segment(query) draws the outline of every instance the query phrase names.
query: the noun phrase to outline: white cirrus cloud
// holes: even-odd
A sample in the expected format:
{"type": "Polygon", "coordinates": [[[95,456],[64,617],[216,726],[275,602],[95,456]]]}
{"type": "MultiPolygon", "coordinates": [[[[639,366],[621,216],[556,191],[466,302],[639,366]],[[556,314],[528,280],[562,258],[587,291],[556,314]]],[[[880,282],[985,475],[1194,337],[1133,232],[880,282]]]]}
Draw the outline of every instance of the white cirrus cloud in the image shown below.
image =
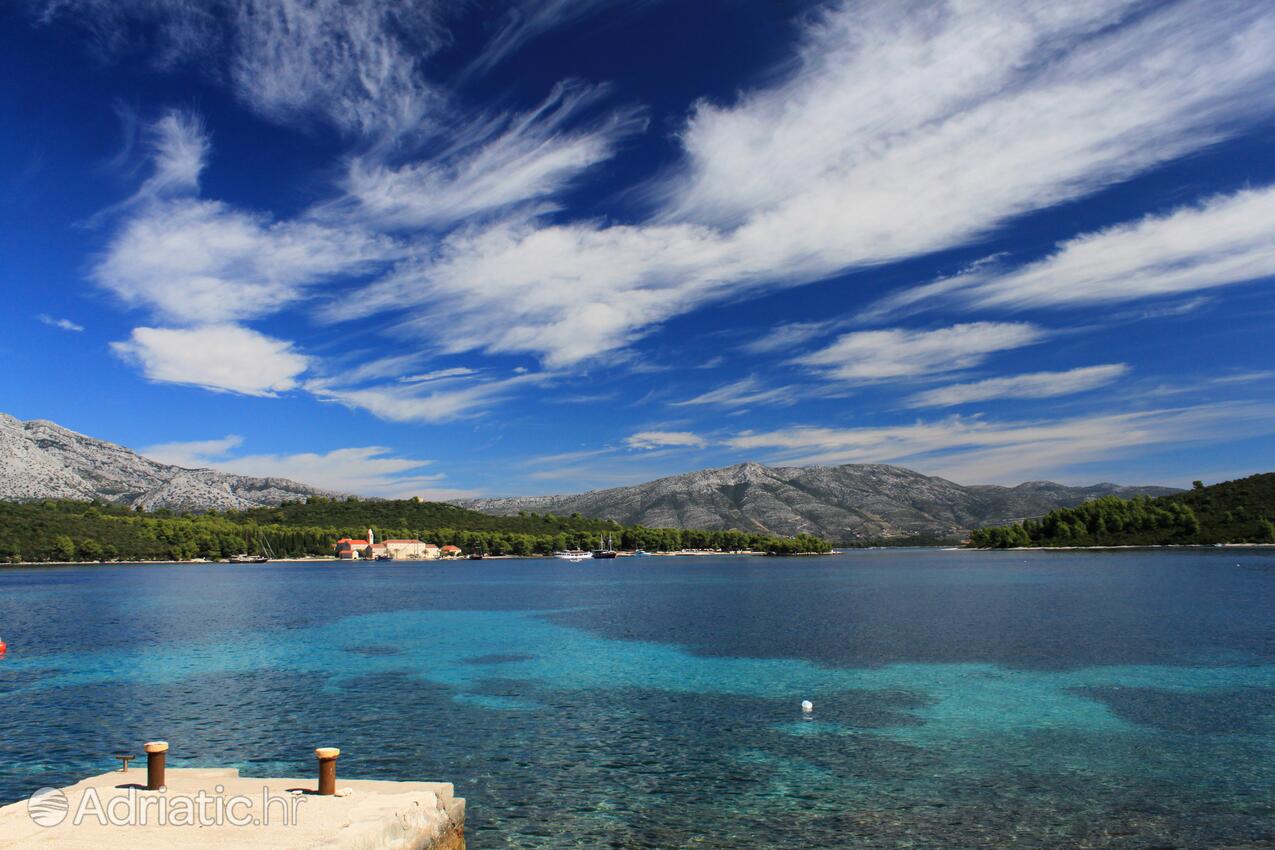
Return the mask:
{"type": "Polygon", "coordinates": [[[1085,464],[1117,458],[1124,460],[1155,448],[1196,440],[1236,439],[1275,432],[1275,406],[1267,402],[1232,402],[1189,407],[1099,414],[1046,421],[994,421],[976,417],[956,417],[898,425],[839,428],[796,426],[763,433],[744,432],[726,440],[728,446],[751,453],[768,449],[773,451],[772,461],[798,464],[897,463],[964,483],[1017,483],[1025,477],[1062,473],[1085,464]]]}
{"type": "Polygon", "coordinates": [[[91,272],[95,281],[130,305],[147,307],[167,321],[205,323],[244,320],[271,313],[305,296],[313,284],[370,271],[403,255],[405,249],[390,239],[353,226],[333,227],[313,221],[275,221],[263,214],[245,212],[218,201],[202,200],[190,194],[198,185],[198,175],[209,149],[202,124],[192,116],[170,111],[152,126],[153,173],[134,196],[122,205],[123,220],[91,272]]]}
{"type": "Polygon", "coordinates": [[[210,468],[234,474],[265,478],[285,478],[334,492],[393,498],[421,497],[425,499],[444,500],[475,495],[470,491],[440,486],[446,476],[441,473],[426,474],[421,471],[433,461],[394,456],[388,448],[377,446],[341,448],[324,452],[304,452],[288,454],[232,454],[244,441],[234,434],[219,439],[159,444],[141,449],[140,453],[154,460],[190,468],[210,468]]]}
{"type": "MultiPolygon", "coordinates": [[[[876,317],[954,301],[976,308],[1018,309],[1108,303],[1175,295],[1275,277],[1275,243],[1270,222],[1275,221],[1275,184],[1220,196],[1068,239],[1046,258],[1009,271],[992,264],[887,298],[866,314],[876,317]]],[[[1184,306],[1187,312],[1204,302],[1197,298],[1184,306]]]]}
{"type": "Polygon", "coordinates": [[[235,3],[235,52],[230,68],[237,93],[262,114],[285,123],[309,113],[322,113],[341,129],[390,138],[414,130],[440,107],[443,95],[425,79],[420,61],[448,42],[438,16],[443,5],[432,0],[385,3],[378,0],[241,0],[235,3]]]}
{"type": "Polygon", "coordinates": [[[329,214],[350,215],[386,228],[444,227],[472,216],[552,196],[591,167],[611,157],[621,139],[644,130],[647,122],[640,110],[632,108],[612,111],[597,121],[582,126],[582,114],[606,95],[606,87],[560,82],[543,102],[523,114],[482,115],[446,135],[442,150],[431,150],[431,158],[395,166],[388,165],[381,154],[351,158],[342,185],[348,196],[330,207],[329,214]]]}
{"type": "Polygon", "coordinates": [[[815,367],[829,378],[850,382],[873,381],[894,378],[905,378],[944,373],[978,365],[994,353],[1039,342],[1048,335],[1035,325],[1024,323],[974,322],[932,330],[892,329],[853,332],[843,335],[824,348],[794,359],[794,363],[815,367]]]}
{"type": "Polygon", "coordinates": [[[741,407],[756,404],[769,404],[784,405],[793,403],[795,388],[788,386],[769,387],[754,376],[749,376],[706,392],[694,397],[680,401],[670,402],[670,406],[692,406],[741,407]]]}
{"type": "Polygon", "coordinates": [[[394,273],[360,291],[359,301],[369,312],[410,311],[400,325],[404,330],[429,339],[450,354],[479,349],[492,353],[536,353],[550,369],[573,365],[597,355],[622,349],[664,318],[693,308],[701,301],[707,274],[723,281],[731,277],[731,259],[710,230],[683,227],[649,228],[631,226],[596,229],[590,226],[539,227],[533,217],[515,216],[485,227],[463,228],[444,239],[433,257],[401,265],[394,273]],[[451,332],[440,341],[433,330],[445,322],[451,332]]]}
{"type": "Polygon", "coordinates": [[[771,328],[765,333],[741,346],[742,350],[752,354],[767,354],[794,349],[827,334],[837,327],[837,322],[830,320],[785,323],[771,328]]]}
{"type": "Polygon", "coordinates": [[[485,73],[514,54],[527,43],[547,32],[617,6],[630,11],[655,0],[529,0],[512,4],[501,20],[494,34],[487,44],[462,72],[462,76],[477,76],[485,73]]]}
{"type": "Polygon", "coordinates": [[[157,382],[195,385],[210,390],[257,396],[272,396],[298,387],[298,378],[310,367],[310,358],[297,351],[292,344],[237,325],[221,324],[186,328],[136,327],[128,340],[111,343],[111,348],[118,356],[140,368],[148,379],[157,382]]]}
{"type": "Polygon", "coordinates": [[[152,159],[152,172],[139,190],[138,197],[155,198],[174,192],[192,192],[198,189],[201,175],[206,166],[210,150],[209,137],[201,119],[192,113],[180,110],[169,110],[147,128],[152,159]]]}
{"type": "Polygon", "coordinates": [[[1109,384],[1130,372],[1128,364],[1105,364],[1062,371],[1049,371],[1008,376],[946,386],[915,394],[907,400],[907,407],[944,407],[1001,398],[1029,399],[1058,397],[1082,392],[1109,384]]]}
{"type": "Polygon", "coordinates": [[[150,459],[161,463],[188,468],[205,468],[224,458],[233,450],[242,445],[244,441],[242,436],[231,434],[221,438],[205,440],[173,442],[149,445],[138,452],[150,459]]]}
{"type": "MultiPolygon", "coordinates": [[[[466,4],[439,0],[221,0],[29,0],[41,22],[65,19],[86,30],[104,55],[124,56],[141,47],[156,66],[166,69],[187,61],[230,89],[242,102],[267,119],[286,124],[308,124],[315,115],[342,131],[371,139],[374,145],[388,147],[405,138],[428,135],[454,118],[450,92],[431,79],[429,61],[453,40],[447,25],[466,4]]],[[[541,0],[513,4],[499,23],[494,36],[461,76],[488,71],[534,37],[617,4],[617,0],[541,0]]]]}
{"type": "Polygon", "coordinates": [[[700,448],[707,445],[707,441],[702,437],[691,432],[679,431],[665,431],[649,430],[635,433],[626,438],[624,442],[629,448],[643,450],[663,448],[700,448]]]}
{"type": "Polygon", "coordinates": [[[183,198],[152,207],[124,223],[91,273],[95,281],[130,305],[147,307],[166,320],[181,322],[221,322],[250,319],[266,315],[307,296],[313,284],[353,274],[362,274],[400,253],[388,240],[355,230],[338,229],[307,222],[272,222],[268,217],[243,212],[218,202],[183,198]]]}
{"type": "Polygon", "coordinates": [[[528,387],[541,385],[555,379],[551,373],[524,373],[507,378],[469,383],[458,388],[432,388],[441,383],[450,386],[451,380],[424,382],[398,383],[387,385],[351,386],[327,379],[309,381],[304,388],[320,400],[337,403],[352,409],[361,409],[387,421],[436,423],[482,416],[492,406],[528,387]]]}
{"type": "Polygon", "coordinates": [[[37,317],[40,322],[48,326],[71,332],[83,332],[85,327],[67,318],[58,318],[50,316],[46,314],[39,314],[37,317]]]}
{"type": "Polygon", "coordinates": [[[725,105],[699,103],[680,137],[685,162],[650,192],[660,207],[647,223],[584,221],[548,224],[534,216],[513,217],[450,234],[432,254],[367,289],[367,302],[373,309],[417,312],[404,327],[427,335],[443,315],[459,329],[448,350],[529,353],[555,369],[622,349],[665,320],[712,303],[969,243],[1022,214],[1074,199],[1210,144],[1275,113],[1275,7],[1232,0],[1148,5],[1135,0],[1044,5],[993,2],[899,3],[885,1],[834,5],[808,25],[798,59],[776,82],[725,105]]]}
{"type": "Polygon", "coordinates": [[[477,370],[466,367],[450,367],[429,372],[400,376],[397,380],[402,383],[424,383],[458,379],[478,374],[477,370]]]}
{"type": "Polygon", "coordinates": [[[391,4],[375,0],[223,0],[213,3],[190,0],[46,0],[34,3],[45,21],[63,17],[88,30],[106,54],[125,55],[141,45],[155,64],[165,68],[187,61],[218,82],[226,82],[235,95],[256,112],[277,122],[294,123],[318,114],[343,131],[383,139],[414,131],[440,110],[444,97],[424,74],[423,62],[449,41],[440,16],[449,8],[437,0],[405,0],[391,4]]]}

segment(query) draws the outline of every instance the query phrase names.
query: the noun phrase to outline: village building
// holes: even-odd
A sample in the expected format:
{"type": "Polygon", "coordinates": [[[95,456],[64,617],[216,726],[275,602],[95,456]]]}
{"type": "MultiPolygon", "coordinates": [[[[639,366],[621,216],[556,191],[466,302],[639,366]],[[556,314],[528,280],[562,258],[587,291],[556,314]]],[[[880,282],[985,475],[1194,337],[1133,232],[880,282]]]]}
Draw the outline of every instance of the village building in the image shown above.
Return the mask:
{"type": "Polygon", "coordinates": [[[442,547],[441,552],[441,556],[445,558],[453,558],[458,557],[462,554],[462,550],[457,546],[448,544],[442,547]]]}
{"type": "Polygon", "coordinates": [[[427,544],[417,539],[386,539],[383,544],[388,554],[395,559],[415,559],[438,558],[439,548],[431,544],[427,544]]]}
{"type": "Polygon", "coordinates": [[[438,546],[415,539],[391,539],[376,543],[373,531],[369,528],[366,539],[343,538],[334,543],[335,554],[339,559],[348,560],[385,558],[394,559],[435,559],[441,557],[442,551],[438,546]]]}
{"type": "Polygon", "coordinates": [[[360,539],[342,538],[336,542],[334,547],[338,558],[345,560],[355,560],[364,557],[364,553],[370,545],[369,541],[365,539],[360,539]]]}

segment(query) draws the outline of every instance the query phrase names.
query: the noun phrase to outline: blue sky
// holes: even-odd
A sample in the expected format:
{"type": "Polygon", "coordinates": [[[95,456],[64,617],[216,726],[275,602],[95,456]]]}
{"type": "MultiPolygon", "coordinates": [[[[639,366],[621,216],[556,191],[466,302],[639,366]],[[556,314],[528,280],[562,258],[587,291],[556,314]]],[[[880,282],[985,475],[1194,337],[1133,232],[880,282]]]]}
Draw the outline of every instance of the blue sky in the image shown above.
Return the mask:
{"type": "Polygon", "coordinates": [[[172,462],[293,478],[352,493],[443,497],[577,491],[747,460],[776,464],[891,462],[968,483],[1218,480],[1275,468],[1275,371],[1270,288],[1275,268],[1275,6],[1264,2],[957,3],[568,0],[488,4],[435,0],[391,6],[370,0],[33,0],[0,9],[0,270],[10,318],[0,339],[9,414],[51,420],[172,462]]]}

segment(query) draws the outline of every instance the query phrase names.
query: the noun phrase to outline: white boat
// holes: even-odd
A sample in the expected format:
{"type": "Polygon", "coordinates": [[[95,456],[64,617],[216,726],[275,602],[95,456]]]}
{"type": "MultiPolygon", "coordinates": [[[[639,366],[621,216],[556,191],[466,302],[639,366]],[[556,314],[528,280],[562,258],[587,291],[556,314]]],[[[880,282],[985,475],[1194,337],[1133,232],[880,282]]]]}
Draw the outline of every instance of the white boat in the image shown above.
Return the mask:
{"type": "Polygon", "coordinates": [[[560,551],[554,553],[554,557],[560,559],[573,562],[577,562],[593,558],[592,552],[585,550],[566,550],[560,551]]]}

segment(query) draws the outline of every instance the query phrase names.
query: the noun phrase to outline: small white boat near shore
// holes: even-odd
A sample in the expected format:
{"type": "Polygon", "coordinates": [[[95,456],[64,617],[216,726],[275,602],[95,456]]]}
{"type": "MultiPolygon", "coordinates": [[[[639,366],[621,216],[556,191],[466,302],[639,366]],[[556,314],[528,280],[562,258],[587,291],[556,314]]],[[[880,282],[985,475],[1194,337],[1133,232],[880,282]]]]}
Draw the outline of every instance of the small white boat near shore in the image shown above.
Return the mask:
{"type": "Polygon", "coordinates": [[[594,558],[592,552],[585,550],[566,550],[554,552],[554,557],[560,559],[572,562],[577,562],[594,558]]]}

